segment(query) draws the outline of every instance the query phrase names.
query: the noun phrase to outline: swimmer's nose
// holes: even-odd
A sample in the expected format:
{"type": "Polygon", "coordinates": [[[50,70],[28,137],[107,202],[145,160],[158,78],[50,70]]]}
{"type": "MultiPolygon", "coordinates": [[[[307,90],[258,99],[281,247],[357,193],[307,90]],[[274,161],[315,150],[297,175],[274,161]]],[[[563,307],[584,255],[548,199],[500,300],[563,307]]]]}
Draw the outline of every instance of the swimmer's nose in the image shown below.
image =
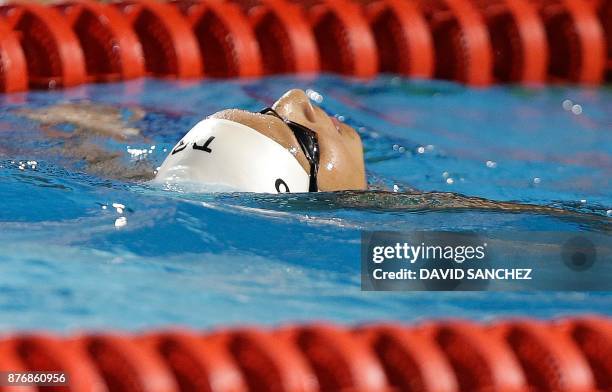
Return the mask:
{"type": "Polygon", "coordinates": [[[308,97],[305,96],[306,100],[302,105],[301,103],[303,113],[305,118],[309,121],[313,123],[316,122],[316,112],[314,107],[308,97]]]}
{"type": "Polygon", "coordinates": [[[308,126],[317,122],[317,113],[314,106],[304,91],[299,89],[294,89],[289,91],[285,94],[275,103],[274,108],[280,113],[289,117],[290,120],[295,121],[303,125],[308,126]]]}

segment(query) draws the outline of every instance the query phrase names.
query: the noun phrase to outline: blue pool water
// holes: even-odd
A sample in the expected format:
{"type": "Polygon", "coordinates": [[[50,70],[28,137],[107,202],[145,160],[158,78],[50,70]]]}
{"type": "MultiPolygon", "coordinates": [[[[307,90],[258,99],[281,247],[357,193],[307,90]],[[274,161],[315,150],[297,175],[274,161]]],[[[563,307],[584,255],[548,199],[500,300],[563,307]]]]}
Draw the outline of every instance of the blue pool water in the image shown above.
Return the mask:
{"type": "Polygon", "coordinates": [[[610,233],[612,217],[612,90],[560,87],[537,89],[502,87],[477,90],[450,83],[384,77],[367,82],[324,76],[316,79],[271,78],[248,82],[210,81],[189,83],[152,80],[89,86],[54,92],[5,95],[0,110],[0,330],[45,329],[65,331],[88,328],[140,329],[180,324],[199,328],[244,323],[272,324],[322,319],[351,323],[377,319],[410,321],[433,318],[467,317],[479,320],[521,315],[548,317],[589,312],[612,315],[612,293],[519,292],[513,293],[462,292],[374,293],[360,291],[359,243],[361,230],[528,230],[610,233]],[[156,188],[138,181],[112,179],[140,167],[144,172],[161,164],[167,150],[201,117],[231,106],[255,111],[270,104],[287,89],[294,87],[308,89],[324,109],[357,128],[364,141],[368,179],[373,188],[399,191],[382,202],[374,195],[360,195],[352,199],[333,194],[274,196],[239,194],[199,194],[156,188]],[[143,135],[122,140],[90,135],[76,138],[78,146],[116,153],[112,176],[83,163],[81,151],[61,137],[78,132],[72,124],[46,124],[25,113],[41,113],[42,108],[68,103],[110,106],[143,135]],[[495,200],[558,206],[576,214],[566,217],[534,212],[515,213],[481,210],[435,209],[433,204],[414,207],[401,192],[411,189],[453,192],[495,200]],[[114,226],[119,217],[125,217],[125,227],[114,226]]]}

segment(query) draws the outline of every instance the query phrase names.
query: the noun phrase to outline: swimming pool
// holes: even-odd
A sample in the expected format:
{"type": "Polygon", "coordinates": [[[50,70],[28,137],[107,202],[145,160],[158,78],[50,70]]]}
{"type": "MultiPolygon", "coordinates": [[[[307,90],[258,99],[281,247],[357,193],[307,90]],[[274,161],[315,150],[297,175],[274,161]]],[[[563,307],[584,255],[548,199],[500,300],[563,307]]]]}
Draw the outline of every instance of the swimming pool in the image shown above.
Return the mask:
{"type": "Polygon", "coordinates": [[[4,95],[0,121],[0,244],[2,248],[0,268],[0,330],[46,329],[64,331],[105,328],[132,330],[178,324],[199,328],[248,323],[266,324],[325,319],[348,324],[372,319],[413,320],[453,317],[484,319],[523,315],[543,317],[590,312],[612,315],[612,295],[605,293],[428,293],[369,293],[360,291],[359,244],[361,230],[506,230],[563,231],[609,233],[612,213],[612,89],[553,87],[533,89],[512,86],[474,89],[439,81],[412,81],[388,76],[365,82],[323,75],[315,79],[278,77],[249,81],[178,82],[150,80],[87,86],[51,92],[4,95]],[[23,112],[36,113],[42,108],[64,103],[110,105],[143,136],[122,141],[100,136],[86,142],[117,154],[117,164],[139,172],[156,167],[183,133],[205,115],[231,106],[255,111],[270,104],[291,87],[305,89],[324,109],[357,128],[364,141],[368,179],[373,188],[396,190],[399,196],[382,203],[374,197],[361,195],[358,203],[334,194],[300,195],[196,194],[174,189],[160,189],[136,181],[111,179],[102,172],[86,169],[75,150],[67,151],[61,138],[49,137],[50,132],[67,135],[75,130],[70,124],[44,125],[23,112]],[[401,193],[410,188],[425,191],[447,191],[496,200],[551,205],[591,215],[589,219],[569,219],[536,212],[514,213],[464,209],[436,209],[434,203],[413,205],[401,193]]]}

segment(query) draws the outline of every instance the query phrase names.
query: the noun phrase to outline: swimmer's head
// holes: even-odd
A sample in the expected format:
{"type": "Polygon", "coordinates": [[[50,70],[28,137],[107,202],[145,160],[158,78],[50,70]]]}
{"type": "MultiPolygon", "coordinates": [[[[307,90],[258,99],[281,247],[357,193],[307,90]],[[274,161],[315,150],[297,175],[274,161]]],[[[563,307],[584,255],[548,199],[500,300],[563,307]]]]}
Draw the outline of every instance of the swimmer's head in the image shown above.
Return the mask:
{"type": "Polygon", "coordinates": [[[192,182],[204,185],[211,185],[212,189],[259,192],[281,193],[285,192],[330,191],[366,188],[365,174],[361,141],[355,130],[331,117],[311,102],[302,90],[291,90],[281,97],[271,108],[258,113],[234,109],[225,110],[214,114],[196,125],[175,147],[161,166],[156,180],[166,182],[192,182]]]}

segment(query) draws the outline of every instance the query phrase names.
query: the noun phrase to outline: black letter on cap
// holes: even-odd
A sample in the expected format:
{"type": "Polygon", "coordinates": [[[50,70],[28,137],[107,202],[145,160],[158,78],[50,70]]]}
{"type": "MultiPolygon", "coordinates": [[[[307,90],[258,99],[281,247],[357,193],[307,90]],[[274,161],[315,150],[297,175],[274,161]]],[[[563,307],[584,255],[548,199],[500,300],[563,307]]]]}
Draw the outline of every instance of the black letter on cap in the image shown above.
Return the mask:
{"type": "Polygon", "coordinates": [[[182,139],[176,147],[175,147],[171,153],[171,155],[173,155],[185,149],[187,146],[182,139]]]}
{"type": "Polygon", "coordinates": [[[208,147],[210,144],[215,138],[214,136],[210,136],[203,146],[198,146],[197,143],[194,142],[193,147],[193,149],[204,151],[210,153],[213,151],[209,148],[208,147]]]}
{"type": "Polygon", "coordinates": [[[281,188],[281,185],[285,187],[285,191],[282,193],[290,193],[290,191],[287,184],[286,185],[285,181],[279,178],[275,182],[275,187],[278,193],[281,193],[280,186],[281,188]]]}

